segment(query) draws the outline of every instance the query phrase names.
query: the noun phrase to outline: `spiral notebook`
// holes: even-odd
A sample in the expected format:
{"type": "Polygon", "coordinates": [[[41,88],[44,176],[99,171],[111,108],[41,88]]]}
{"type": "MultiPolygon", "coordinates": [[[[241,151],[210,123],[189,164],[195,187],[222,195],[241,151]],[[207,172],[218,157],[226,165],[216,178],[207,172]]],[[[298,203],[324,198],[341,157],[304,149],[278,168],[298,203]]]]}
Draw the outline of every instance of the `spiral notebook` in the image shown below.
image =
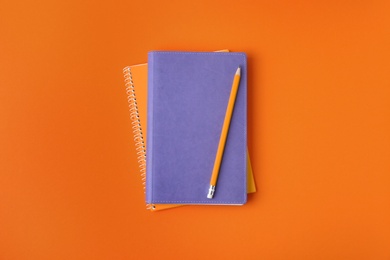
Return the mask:
{"type": "Polygon", "coordinates": [[[247,130],[247,79],[246,75],[247,69],[246,55],[242,53],[218,52],[180,52],[154,51],[148,53],[148,87],[146,181],[146,203],[173,204],[219,205],[241,205],[246,203],[247,197],[247,130]],[[212,199],[207,198],[211,175],[217,151],[233,80],[237,68],[241,68],[241,77],[219,173],[217,188],[212,199]]]}
{"type": "MultiPolygon", "coordinates": [[[[147,63],[129,66],[128,66],[123,69],[126,91],[129,107],[133,138],[137,155],[137,159],[141,177],[142,184],[145,192],[146,176],[146,152],[147,106],[147,63]]],[[[161,210],[181,206],[174,204],[146,204],[146,208],[149,210],[161,210]]]]}
{"type": "MultiPolygon", "coordinates": [[[[146,146],[147,118],[147,81],[148,67],[147,63],[144,63],[125,67],[123,70],[126,90],[129,106],[131,122],[132,122],[132,132],[137,153],[140,172],[141,176],[142,184],[145,190],[146,172],[146,163],[145,156],[146,146]]],[[[247,192],[250,193],[257,192],[250,160],[248,152],[247,159],[247,192]]],[[[147,209],[154,210],[161,210],[181,206],[181,204],[147,204],[147,209]]]]}

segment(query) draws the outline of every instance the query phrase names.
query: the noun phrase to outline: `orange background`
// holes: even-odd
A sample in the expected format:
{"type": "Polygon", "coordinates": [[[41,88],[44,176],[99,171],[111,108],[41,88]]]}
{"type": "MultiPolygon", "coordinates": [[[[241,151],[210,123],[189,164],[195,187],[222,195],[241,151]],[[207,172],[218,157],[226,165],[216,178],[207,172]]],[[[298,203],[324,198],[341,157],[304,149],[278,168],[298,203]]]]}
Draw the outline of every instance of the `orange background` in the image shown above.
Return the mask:
{"type": "Polygon", "coordinates": [[[0,13],[0,259],[337,259],[390,259],[390,1],[236,1],[135,1],[47,1],[2,1],[0,13]],[[258,192],[249,196],[247,205],[240,207],[183,207],[154,213],[145,210],[143,190],[136,161],[122,70],[124,66],[146,62],[148,50],[179,50],[210,51],[226,49],[248,53],[249,113],[249,146],[258,192]]]}

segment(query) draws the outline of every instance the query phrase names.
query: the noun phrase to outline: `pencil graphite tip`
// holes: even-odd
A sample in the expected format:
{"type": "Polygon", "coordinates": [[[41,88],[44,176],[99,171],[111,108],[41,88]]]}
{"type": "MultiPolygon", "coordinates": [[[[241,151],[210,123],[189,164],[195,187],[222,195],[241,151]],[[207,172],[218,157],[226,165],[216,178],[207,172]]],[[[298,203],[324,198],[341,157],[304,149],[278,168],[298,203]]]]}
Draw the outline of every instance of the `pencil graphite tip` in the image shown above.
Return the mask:
{"type": "Polygon", "coordinates": [[[241,74],[241,70],[239,66],[236,71],[235,75],[240,75],[241,74]]]}

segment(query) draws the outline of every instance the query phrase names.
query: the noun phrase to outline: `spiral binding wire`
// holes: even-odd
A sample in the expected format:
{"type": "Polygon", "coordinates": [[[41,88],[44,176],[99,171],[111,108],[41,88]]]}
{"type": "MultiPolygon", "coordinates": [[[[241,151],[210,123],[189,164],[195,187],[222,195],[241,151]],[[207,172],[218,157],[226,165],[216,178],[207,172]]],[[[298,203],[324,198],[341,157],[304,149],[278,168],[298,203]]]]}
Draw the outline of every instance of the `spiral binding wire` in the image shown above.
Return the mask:
{"type": "MultiPolygon", "coordinates": [[[[140,170],[143,188],[145,193],[146,177],[146,151],[144,139],[139,116],[137,101],[131,71],[131,67],[127,66],[123,70],[125,84],[128,102],[129,106],[130,116],[132,126],[132,130],[136,148],[137,158],[138,163],[140,170]]],[[[152,210],[154,209],[153,205],[148,204],[146,208],[152,210]]]]}

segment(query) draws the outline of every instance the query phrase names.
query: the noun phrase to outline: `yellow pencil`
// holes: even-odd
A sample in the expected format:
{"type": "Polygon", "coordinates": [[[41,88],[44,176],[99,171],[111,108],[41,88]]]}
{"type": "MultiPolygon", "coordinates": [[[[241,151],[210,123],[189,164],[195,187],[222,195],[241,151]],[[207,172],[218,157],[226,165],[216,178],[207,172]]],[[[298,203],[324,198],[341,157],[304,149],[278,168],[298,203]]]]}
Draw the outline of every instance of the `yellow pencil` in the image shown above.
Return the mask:
{"type": "Polygon", "coordinates": [[[235,101],[237,94],[240,78],[241,71],[239,66],[236,72],[232,85],[232,89],[230,95],[226,112],[223,125],[221,134],[217,151],[214,165],[212,173],[210,182],[210,186],[207,198],[211,199],[213,198],[217,181],[223,154],[226,141],[230,123],[233,111],[235,101]]]}

